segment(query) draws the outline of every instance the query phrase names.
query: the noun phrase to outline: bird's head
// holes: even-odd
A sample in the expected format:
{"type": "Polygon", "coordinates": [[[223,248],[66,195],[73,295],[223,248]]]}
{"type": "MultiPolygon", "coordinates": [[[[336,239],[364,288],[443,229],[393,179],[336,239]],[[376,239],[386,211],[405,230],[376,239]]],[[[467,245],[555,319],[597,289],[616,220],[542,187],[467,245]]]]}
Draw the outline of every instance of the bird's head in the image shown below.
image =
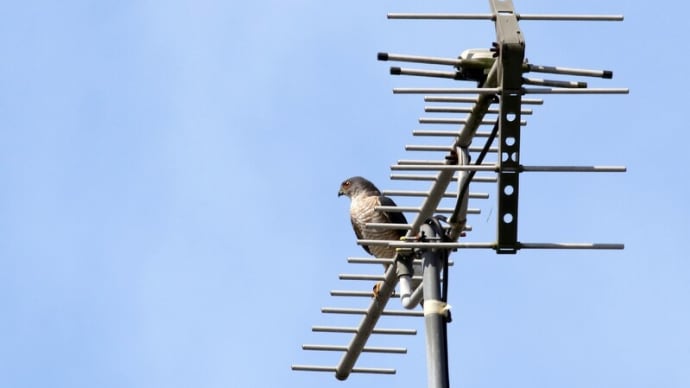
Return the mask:
{"type": "Polygon", "coordinates": [[[359,176],[355,176],[347,179],[341,183],[340,188],[338,192],[338,197],[344,195],[350,198],[356,197],[363,194],[370,195],[381,195],[379,191],[373,183],[368,180],[364,178],[359,176]]]}

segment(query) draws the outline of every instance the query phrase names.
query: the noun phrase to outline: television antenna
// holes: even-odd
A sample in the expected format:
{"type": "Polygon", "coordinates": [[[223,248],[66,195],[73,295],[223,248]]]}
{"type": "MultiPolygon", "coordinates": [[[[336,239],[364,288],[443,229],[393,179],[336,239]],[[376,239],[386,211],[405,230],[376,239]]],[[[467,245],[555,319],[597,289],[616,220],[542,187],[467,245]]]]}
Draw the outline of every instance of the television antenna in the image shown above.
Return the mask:
{"type": "MultiPolygon", "coordinates": [[[[384,275],[340,274],[340,280],[378,280],[383,282],[380,290],[365,309],[330,307],[321,308],[324,314],[363,315],[357,327],[330,326],[312,326],[313,332],[353,334],[347,345],[303,345],[304,350],[344,352],[337,365],[292,365],[292,370],[332,372],[338,380],[346,380],[351,373],[395,374],[394,368],[354,366],[363,352],[398,354],[407,352],[405,348],[366,346],[371,335],[415,335],[416,329],[377,328],[380,316],[424,317],[426,342],[428,387],[433,388],[449,387],[446,328],[450,315],[447,300],[449,253],[469,249],[491,249],[500,254],[513,254],[526,249],[590,249],[621,250],[625,245],[617,243],[599,243],[523,242],[518,239],[518,200],[521,174],[535,172],[566,173],[570,172],[609,173],[627,171],[625,166],[524,165],[520,163],[521,127],[526,125],[521,116],[533,113],[527,106],[543,104],[543,99],[528,96],[558,94],[628,94],[628,88],[590,88],[585,81],[550,80],[527,77],[527,72],[611,79],[614,72],[532,64],[525,59],[525,39],[519,27],[519,21],[623,21],[622,15],[570,15],[520,14],[516,12],[512,0],[489,0],[491,13],[481,14],[389,13],[388,19],[457,20],[489,20],[495,23],[496,39],[490,48],[464,50],[458,58],[447,58],[387,53],[378,53],[378,60],[444,66],[444,70],[391,67],[390,74],[439,78],[476,82],[477,87],[423,88],[394,88],[394,94],[421,94],[425,102],[451,104],[426,106],[425,112],[467,114],[463,117],[421,117],[419,123],[460,126],[459,130],[415,130],[412,135],[424,138],[449,138],[449,146],[425,145],[407,145],[407,151],[438,151],[446,153],[441,160],[400,160],[391,167],[393,180],[431,182],[429,191],[384,191],[387,196],[415,196],[422,199],[419,207],[380,207],[379,210],[417,213],[412,223],[404,226],[408,231],[406,237],[400,241],[358,240],[359,245],[384,245],[398,249],[396,258],[347,258],[350,264],[391,264],[384,275]],[[469,191],[471,182],[495,182],[497,187],[496,239],[492,242],[464,242],[459,239],[472,228],[467,225],[467,214],[477,214],[480,210],[467,207],[470,199],[488,199],[488,194],[469,191]],[[391,297],[399,298],[403,309],[387,309],[391,297]],[[454,198],[454,207],[441,207],[443,198],[454,198]],[[440,214],[448,216],[442,225],[435,216],[440,214]],[[491,131],[479,131],[479,126],[492,126],[491,131]],[[457,190],[448,190],[451,182],[457,182],[457,190]],[[485,161],[486,157],[495,154],[495,161],[485,161]],[[393,294],[398,281],[400,292],[393,294]],[[416,308],[423,299],[422,311],[416,308]]],[[[332,297],[374,297],[371,291],[334,291],[332,297]]],[[[400,228],[399,224],[367,225],[372,228],[400,228]]]]}

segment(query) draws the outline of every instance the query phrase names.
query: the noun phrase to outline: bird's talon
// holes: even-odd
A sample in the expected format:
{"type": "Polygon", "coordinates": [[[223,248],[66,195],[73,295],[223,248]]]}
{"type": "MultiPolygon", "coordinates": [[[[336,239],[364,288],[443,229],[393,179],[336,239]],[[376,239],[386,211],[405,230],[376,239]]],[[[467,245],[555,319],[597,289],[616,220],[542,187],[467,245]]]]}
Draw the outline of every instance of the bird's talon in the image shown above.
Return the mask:
{"type": "Polygon", "coordinates": [[[378,298],[378,296],[383,285],[383,282],[379,281],[373,287],[373,296],[374,298],[378,298]]]}

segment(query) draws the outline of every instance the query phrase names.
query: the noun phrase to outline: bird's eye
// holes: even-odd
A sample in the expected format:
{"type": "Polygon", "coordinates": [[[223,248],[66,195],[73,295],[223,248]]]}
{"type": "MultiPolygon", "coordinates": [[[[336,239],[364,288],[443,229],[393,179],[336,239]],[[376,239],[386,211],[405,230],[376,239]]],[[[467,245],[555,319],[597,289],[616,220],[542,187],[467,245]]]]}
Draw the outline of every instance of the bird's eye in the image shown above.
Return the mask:
{"type": "Polygon", "coordinates": [[[352,184],[351,183],[348,179],[348,181],[345,181],[343,184],[344,187],[348,187],[352,184]]]}

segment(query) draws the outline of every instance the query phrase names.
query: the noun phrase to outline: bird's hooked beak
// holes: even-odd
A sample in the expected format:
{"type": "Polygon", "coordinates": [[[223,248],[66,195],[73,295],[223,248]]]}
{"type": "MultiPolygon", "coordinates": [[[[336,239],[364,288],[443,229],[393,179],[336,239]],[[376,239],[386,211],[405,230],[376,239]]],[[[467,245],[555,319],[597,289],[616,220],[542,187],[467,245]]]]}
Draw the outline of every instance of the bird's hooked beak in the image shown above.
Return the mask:
{"type": "Polygon", "coordinates": [[[338,193],[338,197],[343,196],[341,195],[345,195],[345,193],[341,190],[339,190],[338,193]]]}

